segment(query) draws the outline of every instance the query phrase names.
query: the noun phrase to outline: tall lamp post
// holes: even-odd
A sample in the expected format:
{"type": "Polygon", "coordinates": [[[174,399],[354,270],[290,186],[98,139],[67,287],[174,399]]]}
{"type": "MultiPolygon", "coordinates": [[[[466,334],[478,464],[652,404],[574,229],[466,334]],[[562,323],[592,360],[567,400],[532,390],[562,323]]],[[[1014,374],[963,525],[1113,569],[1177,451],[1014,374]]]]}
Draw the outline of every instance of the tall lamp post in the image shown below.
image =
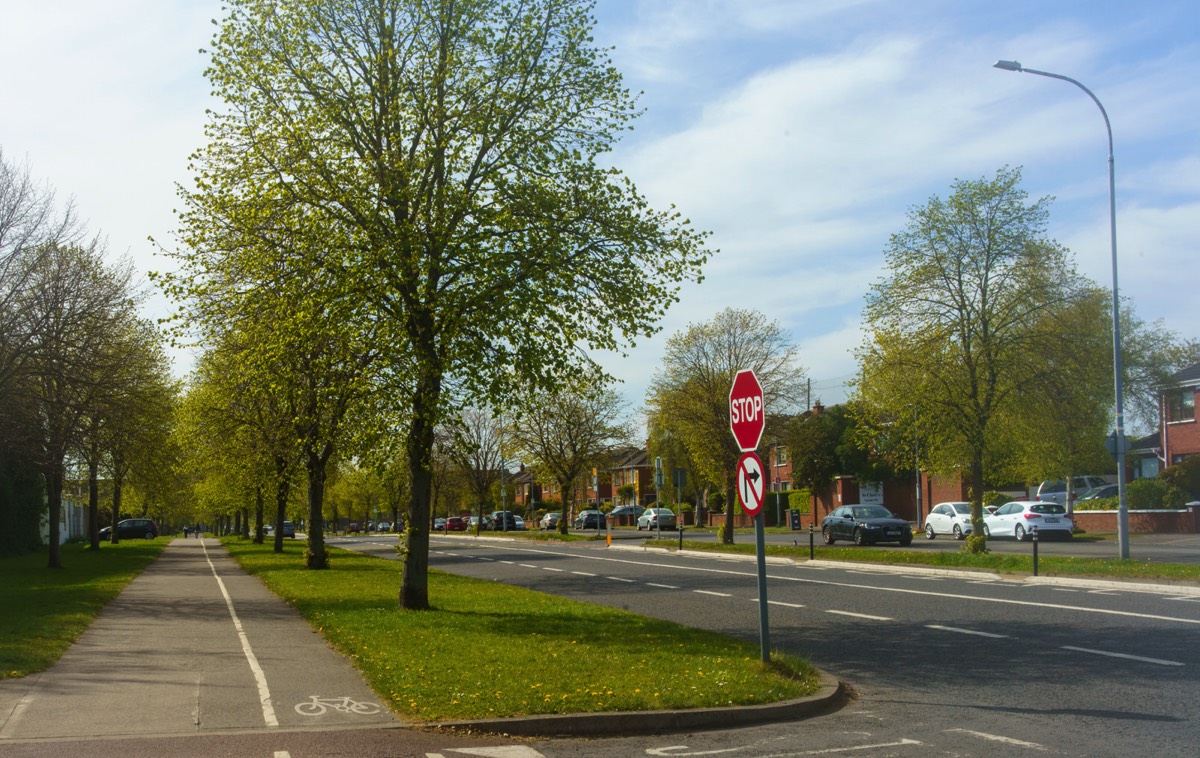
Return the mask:
{"type": "Polygon", "coordinates": [[[1112,129],[1106,110],[1093,92],[1077,80],[1063,75],[1023,67],[1018,61],[998,60],[993,67],[1004,70],[1027,73],[1065,81],[1075,85],[1089,96],[1099,109],[1103,117],[1108,137],[1108,158],[1112,283],[1112,317],[1115,406],[1115,426],[1113,439],[1117,468],[1119,506],[1118,511],[1118,527],[1119,557],[1126,560],[1130,557],[1129,546],[1128,515],[1125,476],[1125,457],[1127,444],[1124,431],[1122,377],[1121,336],[1120,331],[1115,196],[1115,182],[1112,129]]]}

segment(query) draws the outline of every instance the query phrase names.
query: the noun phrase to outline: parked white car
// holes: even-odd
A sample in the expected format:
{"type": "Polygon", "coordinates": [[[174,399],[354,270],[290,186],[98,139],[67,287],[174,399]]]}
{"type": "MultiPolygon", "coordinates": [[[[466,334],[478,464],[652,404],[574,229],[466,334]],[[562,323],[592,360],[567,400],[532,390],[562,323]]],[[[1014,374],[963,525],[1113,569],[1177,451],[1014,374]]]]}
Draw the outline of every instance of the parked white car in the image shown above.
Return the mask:
{"type": "Polygon", "coordinates": [[[1026,540],[1035,528],[1040,536],[1052,534],[1069,538],[1073,536],[1073,523],[1067,514],[1065,506],[1054,502],[1030,501],[1015,501],[1003,505],[993,514],[984,518],[984,532],[987,537],[1014,537],[1019,541],[1026,540]]]}
{"type": "Polygon", "coordinates": [[[973,529],[971,522],[971,503],[957,501],[938,503],[932,508],[925,521],[925,534],[927,539],[932,540],[938,535],[951,535],[957,540],[962,540],[967,535],[972,533],[973,529]]]}

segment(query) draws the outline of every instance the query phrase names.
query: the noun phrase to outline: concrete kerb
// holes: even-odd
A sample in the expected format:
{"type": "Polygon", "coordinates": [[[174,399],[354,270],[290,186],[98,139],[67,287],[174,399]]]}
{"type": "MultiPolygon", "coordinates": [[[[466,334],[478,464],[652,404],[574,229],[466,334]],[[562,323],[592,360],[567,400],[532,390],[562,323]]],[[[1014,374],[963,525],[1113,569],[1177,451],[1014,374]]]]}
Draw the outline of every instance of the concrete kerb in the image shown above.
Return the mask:
{"type": "Polygon", "coordinates": [[[675,710],[605,712],[595,713],[535,715],[524,717],[443,722],[424,726],[438,730],[483,732],[528,737],[600,737],[633,736],[729,728],[794,721],[826,713],[844,705],[851,697],[850,689],[827,672],[819,671],[820,683],[817,693],[808,697],[774,703],[744,706],[675,710]]]}
{"type": "MultiPolygon", "coordinates": [[[[767,556],[766,563],[776,565],[811,566],[823,568],[847,568],[859,571],[875,571],[881,573],[902,573],[932,576],[957,577],[968,577],[974,580],[982,580],[1096,589],[1117,590],[1200,597],[1200,586],[1185,584],[1170,584],[1143,582],[1132,580],[1112,580],[1070,577],[1040,576],[1008,576],[980,570],[825,560],[797,560],[785,557],[767,556]]],[[[756,561],[755,555],[689,550],[679,550],[658,547],[619,545],[614,545],[608,549],[630,550],[647,552],[657,550],[691,557],[741,561],[756,561]]]]}

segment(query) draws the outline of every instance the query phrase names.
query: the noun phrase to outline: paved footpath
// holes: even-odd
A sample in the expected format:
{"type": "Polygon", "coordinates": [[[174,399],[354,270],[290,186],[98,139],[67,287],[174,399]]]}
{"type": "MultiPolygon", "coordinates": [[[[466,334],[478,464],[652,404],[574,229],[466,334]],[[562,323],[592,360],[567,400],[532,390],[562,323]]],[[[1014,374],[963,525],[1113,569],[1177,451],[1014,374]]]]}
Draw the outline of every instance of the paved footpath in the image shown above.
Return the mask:
{"type": "Polygon", "coordinates": [[[398,726],[396,719],[344,657],[332,651],[296,612],[237,566],[217,540],[210,539],[174,539],[154,562],[113,601],[56,665],[41,674],[0,683],[0,745],[23,740],[212,734],[246,730],[342,729],[398,726]]]}

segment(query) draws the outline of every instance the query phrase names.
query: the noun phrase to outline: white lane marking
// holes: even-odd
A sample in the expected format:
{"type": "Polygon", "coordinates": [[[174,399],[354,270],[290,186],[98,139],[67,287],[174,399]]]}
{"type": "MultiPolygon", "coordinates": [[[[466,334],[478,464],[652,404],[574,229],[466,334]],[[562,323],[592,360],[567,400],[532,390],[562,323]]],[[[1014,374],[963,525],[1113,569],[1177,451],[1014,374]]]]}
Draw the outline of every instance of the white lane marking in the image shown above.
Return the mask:
{"type": "Polygon", "coordinates": [[[490,561],[494,562],[496,560],[495,559],[487,557],[481,556],[477,556],[478,560],[485,561],[490,561]]]}
{"type": "Polygon", "coordinates": [[[1080,592],[1079,590],[1071,588],[1053,587],[1052,590],[1057,592],[1074,593],[1080,592]]]}
{"type": "MultiPolygon", "coordinates": [[[[525,745],[508,745],[506,746],[497,746],[466,748],[450,748],[447,752],[489,758],[544,758],[543,754],[525,745]]],[[[444,758],[441,753],[426,753],[427,758],[444,758]]]]}
{"type": "Polygon", "coordinates": [[[1042,751],[1047,751],[1046,747],[1037,743],[1025,741],[1007,737],[964,729],[947,729],[946,733],[959,733],[966,734],[990,741],[998,742],[1014,746],[1022,747],[1042,751]]]}
{"type": "Polygon", "coordinates": [[[514,561],[505,560],[501,559],[499,562],[510,565],[516,565],[514,561]]]}
{"type": "Polygon", "coordinates": [[[523,563],[519,563],[518,566],[532,569],[536,569],[540,568],[539,566],[530,564],[523,563]]]}
{"type": "MultiPolygon", "coordinates": [[[[803,608],[807,607],[799,603],[786,603],[780,600],[768,600],[767,602],[768,606],[781,606],[787,608],[803,608]]],[[[748,600],[753,603],[759,602],[757,597],[749,597],[748,600]]]]}
{"type": "MultiPolygon", "coordinates": [[[[785,753],[765,754],[759,758],[791,758],[796,756],[825,755],[913,745],[922,745],[920,741],[903,738],[896,742],[867,745],[858,745],[836,748],[830,748],[801,751],[789,751],[785,753]]],[[[715,755],[746,750],[750,746],[701,751],[679,752],[688,750],[687,746],[678,745],[659,748],[651,748],[646,750],[647,755],[674,758],[715,755]]]]}
{"type": "Polygon", "coordinates": [[[1070,646],[1063,646],[1062,649],[1093,654],[1110,657],[1130,660],[1168,666],[1184,666],[1184,663],[1161,659],[1152,658],[1099,650],[1070,646]]]}
{"type": "Polygon", "coordinates": [[[290,753],[287,751],[275,751],[273,754],[273,758],[290,758],[290,753]]]}
{"type": "Polygon", "coordinates": [[[596,577],[597,574],[587,572],[577,571],[571,571],[570,573],[574,575],[584,576],[589,577],[596,577]]]}
{"type": "MultiPolygon", "coordinates": [[[[884,587],[846,582],[814,579],[782,575],[769,575],[770,580],[830,586],[951,599],[1089,613],[1122,617],[1200,625],[1200,618],[1195,619],[1108,609],[1002,598],[992,598],[969,595],[904,588],[884,587]]],[[[552,550],[489,544],[479,546],[493,549],[532,552],[582,559],[656,568],[679,568],[678,564],[587,555],[552,550]]],[[[753,578],[757,574],[747,571],[737,571],[706,566],[689,566],[687,570],[694,573],[711,573],[753,578]]],[[[809,572],[831,571],[833,567],[819,566],[804,566],[802,570],[809,572]]],[[[1036,584],[1007,585],[1016,588],[1037,589],[1045,586],[1036,584]]],[[[614,577],[606,577],[619,581],[635,581],[614,577]]],[[[1125,592],[1143,592],[1132,587],[1125,592]]],[[[993,580],[984,583],[996,586],[997,582],[993,580]]],[[[1149,592],[1159,596],[1163,593],[1149,592]]],[[[1195,598],[1194,602],[1200,602],[1200,598],[1195,598]]]]}
{"type": "Polygon", "coordinates": [[[279,725],[272,703],[269,689],[264,672],[259,664],[235,609],[232,599],[228,592],[207,551],[207,547],[202,540],[202,547],[205,557],[224,598],[242,647],[245,656],[256,681],[265,724],[269,727],[278,727],[279,725]]]}
{"type": "Polygon", "coordinates": [[[655,583],[647,582],[646,585],[652,587],[667,589],[680,589],[680,587],[671,585],[655,583]]]}
{"type": "Polygon", "coordinates": [[[693,590],[694,593],[707,595],[719,597],[732,597],[732,595],[728,593],[717,592],[713,591],[703,590],[693,590]]]}
{"type": "Polygon", "coordinates": [[[542,569],[546,571],[553,572],[563,573],[564,571],[563,569],[551,567],[542,567],[542,569]]]}
{"type": "Polygon", "coordinates": [[[943,631],[965,634],[997,639],[1007,638],[1007,635],[997,634],[940,625],[926,625],[926,628],[943,631]]]}
{"type": "Polygon", "coordinates": [[[608,576],[604,578],[620,582],[629,583],[633,583],[637,580],[627,578],[612,576],[608,576]]]}
{"type": "Polygon", "coordinates": [[[859,613],[836,610],[826,610],[825,613],[864,619],[868,620],[887,621],[895,620],[892,618],[859,613]]]}

